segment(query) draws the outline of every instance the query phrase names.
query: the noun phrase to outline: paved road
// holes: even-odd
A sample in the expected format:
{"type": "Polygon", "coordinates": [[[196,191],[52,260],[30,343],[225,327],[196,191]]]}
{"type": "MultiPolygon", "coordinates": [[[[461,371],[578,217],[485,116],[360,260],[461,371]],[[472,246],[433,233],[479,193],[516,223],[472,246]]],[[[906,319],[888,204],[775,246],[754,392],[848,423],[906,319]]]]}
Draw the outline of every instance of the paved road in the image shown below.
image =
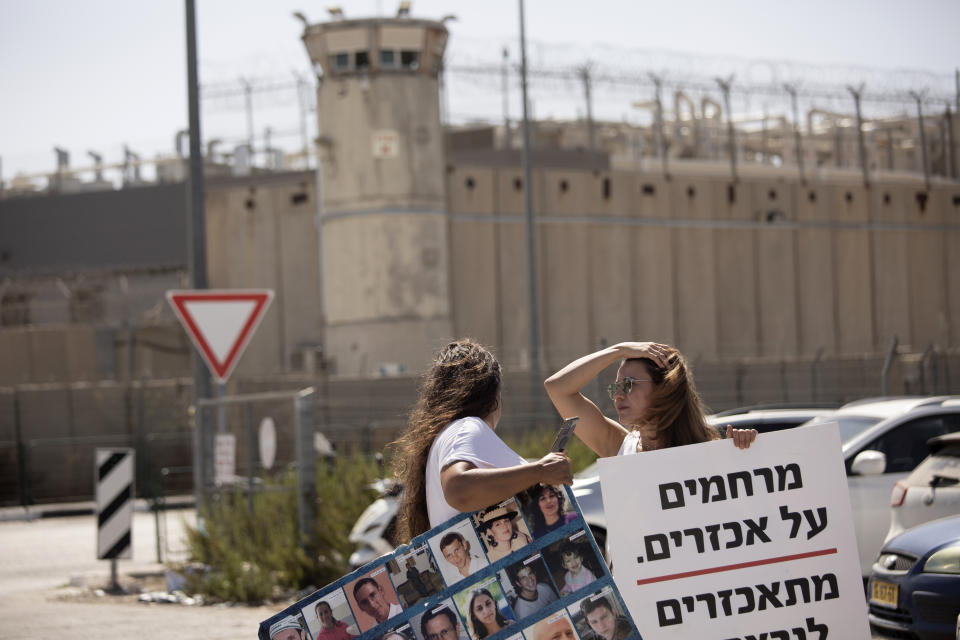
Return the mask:
{"type": "MultiPolygon", "coordinates": [[[[255,639],[259,622],[282,608],[252,607],[195,607],[139,603],[132,597],[91,597],[85,589],[70,587],[71,583],[104,586],[109,583],[110,563],[95,559],[95,519],[92,515],[20,521],[0,522],[0,638],[30,638],[36,640],[105,640],[109,638],[135,638],[139,640],[177,639],[182,640],[255,639]]],[[[134,559],[117,563],[122,583],[132,576],[161,572],[164,567],[157,562],[154,516],[148,513],[134,513],[134,559]]],[[[192,522],[192,510],[166,512],[171,560],[183,557],[183,521],[192,522]]]]}

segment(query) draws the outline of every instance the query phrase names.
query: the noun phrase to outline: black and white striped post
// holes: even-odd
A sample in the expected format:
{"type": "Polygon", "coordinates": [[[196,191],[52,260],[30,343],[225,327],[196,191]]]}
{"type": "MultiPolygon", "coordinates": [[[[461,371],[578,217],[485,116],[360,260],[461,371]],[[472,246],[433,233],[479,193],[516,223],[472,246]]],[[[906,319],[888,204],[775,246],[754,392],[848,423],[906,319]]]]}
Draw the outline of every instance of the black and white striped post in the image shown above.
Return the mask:
{"type": "Polygon", "coordinates": [[[117,578],[117,559],[132,559],[132,517],[133,513],[135,456],[133,448],[96,448],[94,473],[97,521],[97,559],[111,559],[111,590],[120,590],[117,578]]]}

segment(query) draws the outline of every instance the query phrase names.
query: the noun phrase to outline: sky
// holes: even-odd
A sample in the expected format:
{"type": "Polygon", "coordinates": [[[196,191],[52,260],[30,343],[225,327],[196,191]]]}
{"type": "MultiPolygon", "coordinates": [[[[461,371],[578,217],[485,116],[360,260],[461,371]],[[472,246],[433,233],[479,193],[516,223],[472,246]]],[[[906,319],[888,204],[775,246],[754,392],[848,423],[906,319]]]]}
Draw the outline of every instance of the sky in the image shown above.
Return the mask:
{"type": "MultiPolygon", "coordinates": [[[[525,21],[531,67],[569,68],[588,63],[596,69],[641,74],[651,70],[681,77],[684,73],[729,68],[739,79],[816,82],[825,78],[867,82],[868,89],[894,81],[953,95],[953,76],[960,63],[960,3],[955,0],[810,0],[792,3],[754,0],[659,2],[616,0],[527,0],[525,21]]],[[[185,5],[177,0],[0,0],[0,176],[7,181],[17,173],[49,172],[55,168],[54,146],[69,150],[72,166],[90,166],[89,149],[103,154],[108,164],[122,161],[124,144],[143,157],[174,153],[175,132],[187,127],[185,5]]],[[[338,0],[196,0],[200,80],[205,87],[236,89],[242,77],[255,82],[311,78],[311,68],[300,38],[303,25],[291,15],[299,10],[313,23],[329,19],[326,9],[338,0]]],[[[503,47],[517,60],[519,29],[518,0],[413,0],[412,16],[435,19],[451,15],[447,65],[498,65],[503,47]]],[[[315,135],[315,114],[301,119],[295,91],[256,96],[253,130],[261,138],[270,126],[276,145],[298,147],[301,120],[308,122],[310,135],[315,135]]],[[[453,77],[448,85],[447,110],[452,121],[499,116],[499,78],[453,77]]],[[[204,99],[201,127],[204,140],[223,139],[226,149],[244,139],[247,125],[241,98],[204,99]]],[[[582,112],[579,86],[561,82],[532,97],[537,117],[571,117],[582,112]]],[[[595,112],[602,117],[630,119],[630,94],[601,88],[595,94],[595,112]]],[[[394,14],[399,0],[339,0],[347,18],[394,14]]],[[[520,113],[516,94],[511,99],[513,115],[520,113]]],[[[633,99],[649,99],[639,87],[633,99]]]]}

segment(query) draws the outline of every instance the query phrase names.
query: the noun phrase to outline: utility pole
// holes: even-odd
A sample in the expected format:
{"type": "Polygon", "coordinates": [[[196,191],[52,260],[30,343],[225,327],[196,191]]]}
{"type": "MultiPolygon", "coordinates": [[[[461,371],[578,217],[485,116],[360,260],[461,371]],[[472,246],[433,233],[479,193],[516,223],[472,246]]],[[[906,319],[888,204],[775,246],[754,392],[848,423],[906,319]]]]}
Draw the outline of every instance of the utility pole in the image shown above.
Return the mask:
{"type": "Polygon", "coordinates": [[[803,158],[803,153],[801,136],[799,128],[799,117],[796,87],[785,83],[784,88],[791,97],[792,110],[793,114],[796,157],[801,185],[806,187],[803,158]]]}
{"type": "Polygon", "coordinates": [[[590,154],[590,165],[591,169],[595,169],[594,159],[596,150],[595,130],[592,109],[591,81],[590,72],[590,65],[586,64],[580,69],[580,73],[584,88],[584,95],[586,107],[586,121],[588,137],[588,147],[590,154]]]}
{"type": "Polygon", "coordinates": [[[926,140],[922,108],[922,104],[923,96],[916,92],[911,91],[910,94],[916,102],[917,106],[917,111],[922,163],[924,176],[925,191],[929,192],[930,188],[930,179],[926,140]]]}
{"type": "Polygon", "coordinates": [[[655,88],[655,124],[658,152],[661,160],[663,176],[665,180],[669,180],[670,176],[668,167],[667,146],[665,135],[665,128],[663,114],[661,90],[662,92],[662,78],[650,72],[649,77],[653,83],[655,88]]]}
{"type": "Polygon", "coordinates": [[[716,77],[716,81],[720,87],[723,94],[725,108],[727,113],[728,133],[728,144],[730,157],[731,173],[731,182],[729,194],[729,199],[732,204],[735,197],[735,189],[738,182],[738,178],[736,160],[736,149],[735,136],[730,98],[730,90],[733,79],[732,75],[725,79],[716,77]]]}
{"type": "Polygon", "coordinates": [[[536,259],[535,227],[533,217],[533,201],[531,131],[528,109],[527,61],[526,54],[524,7],[524,0],[519,0],[522,104],[523,118],[523,150],[522,159],[524,178],[525,214],[528,266],[528,302],[530,315],[529,340],[531,387],[531,392],[535,393],[534,381],[539,384],[540,358],[540,349],[538,291],[536,259]]]}
{"type": "Polygon", "coordinates": [[[862,168],[863,180],[865,188],[870,187],[866,151],[863,130],[863,123],[860,104],[861,96],[864,86],[862,83],[859,87],[855,88],[851,86],[847,86],[848,90],[854,98],[857,123],[858,143],[861,168],[862,168]]]}
{"type": "MultiPolygon", "coordinates": [[[[189,166],[187,216],[188,251],[187,256],[192,289],[208,289],[206,265],[205,202],[202,147],[200,121],[195,6],[194,0],[185,0],[186,18],[189,142],[189,166]]],[[[206,462],[213,449],[207,444],[208,437],[203,428],[204,422],[198,400],[211,397],[211,387],[209,375],[198,355],[193,352],[194,388],[193,479],[196,508],[200,509],[204,501],[205,474],[206,462]]]]}
{"type": "Polygon", "coordinates": [[[511,128],[509,114],[509,51],[505,46],[502,51],[502,94],[503,102],[502,106],[504,123],[505,145],[506,150],[512,148],[511,139],[511,128]]]}

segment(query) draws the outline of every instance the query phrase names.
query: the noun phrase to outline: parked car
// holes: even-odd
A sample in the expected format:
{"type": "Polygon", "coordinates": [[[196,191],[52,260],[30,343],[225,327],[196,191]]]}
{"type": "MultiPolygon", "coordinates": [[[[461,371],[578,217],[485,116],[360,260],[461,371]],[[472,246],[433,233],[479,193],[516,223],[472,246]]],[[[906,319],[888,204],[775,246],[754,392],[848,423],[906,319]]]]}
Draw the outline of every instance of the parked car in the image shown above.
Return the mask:
{"type": "Polygon", "coordinates": [[[839,426],[851,505],[863,577],[869,576],[876,555],[883,543],[890,521],[890,495],[896,482],[904,479],[927,455],[927,441],[933,437],[960,431],[960,396],[872,398],[848,403],[829,416],[814,418],[806,425],[835,420],[839,426]]]}
{"type": "Polygon", "coordinates": [[[960,513],[960,432],[932,438],[928,443],[930,454],[904,480],[896,482],[891,497],[891,522],[886,541],[907,529],[932,520],[960,513]]]}
{"type": "Polygon", "coordinates": [[[757,405],[727,410],[707,416],[706,421],[724,436],[727,425],[742,429],[755,429],[760,433],[774,432],[795,427],[814,418],[823,418],[830,415],[842,405],[838,403],[824,403],[820,404],[771,404],[757,405]]]}
{"type": "Polygon", "coordinates": [[[892,538],[884,544],[873,566],[868,585],[869,620],[872,626],[886,632],[893,632],[927,640],[953,640],[956,636],[958,616],[960,612],[960,515],[932,521],[907,530],[892,538]]]}

